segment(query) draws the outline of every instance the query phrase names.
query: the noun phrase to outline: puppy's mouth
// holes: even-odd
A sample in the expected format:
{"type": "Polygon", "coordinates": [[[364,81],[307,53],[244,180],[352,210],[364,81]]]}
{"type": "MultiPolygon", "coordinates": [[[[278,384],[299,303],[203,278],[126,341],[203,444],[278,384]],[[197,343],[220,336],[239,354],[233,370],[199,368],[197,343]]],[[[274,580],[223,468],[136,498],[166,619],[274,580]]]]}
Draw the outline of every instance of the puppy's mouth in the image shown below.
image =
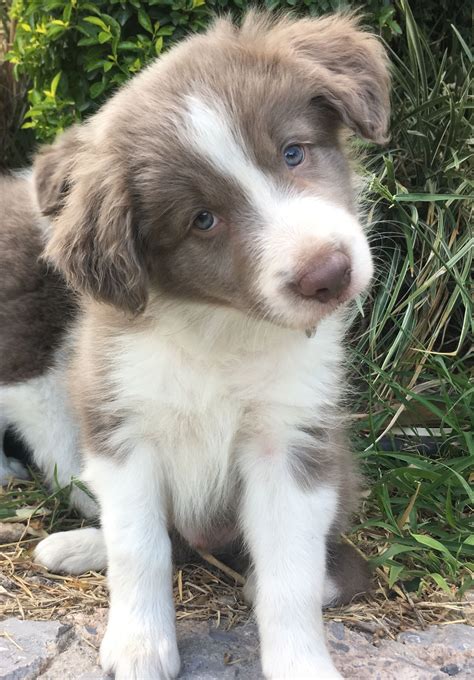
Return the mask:
{"type": "Polygon", "coordinates": [[[332,297],[325,301],[305,298],[297,294],[290,295],[286,294],[289,304],[289,315],[291,318],[301,316],[301,322],[297,322],[299,329],[303,326],[306,328],[308,323],[312,326],[316,326],[320,321],[332,314],[353,298],[345,291],[336,297],[332,297]]]}
{"type": "Polygon", "coordinates": [[[305,331],[311,335],[321,321],[342,308],[345,303],[349,302],[351,298],[346,297],[324,303],[306,300],[295,294],[291,295],[286,291],[279,296],[277,300],[268,300],[259,308],[260,316],[278,326],[300,331],[305,331]]]}
{"type": "Polygon", "coordinates": [[[275,286],[265,296],[267,306],[272,312],[272,317],[281,325],[301,330],[313,329],[322,321],[352,301],[366,289],[371,279],[371,269],[368,265],[363,272],[356,264],[353,254],[345,248],[340,248],[322,253],[307,260],[301,268],[277,272],[274,279],[275,286]]]}
{"type": "Polygon", "coordinates": [[[324,301],[325,295],[321,295],[323,300],[313,297],[303,296],[290,285],[283,285],[272,299],[267,298],[260,310],[267,320],[270,320],[277,325],[296,330],[304,331],[310,336],[320,323],[320,322],[342,309],[355,299],[363,291],[351,284],[335,295],[324,301]]]}

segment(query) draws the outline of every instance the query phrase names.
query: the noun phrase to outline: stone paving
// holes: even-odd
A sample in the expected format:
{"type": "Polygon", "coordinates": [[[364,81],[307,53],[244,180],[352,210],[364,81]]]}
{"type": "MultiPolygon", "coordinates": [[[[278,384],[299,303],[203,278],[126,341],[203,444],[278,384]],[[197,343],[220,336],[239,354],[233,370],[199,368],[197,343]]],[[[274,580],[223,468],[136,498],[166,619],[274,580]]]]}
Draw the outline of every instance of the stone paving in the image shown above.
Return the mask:
{"type": "MultiPolygon", "coordinates": [[[[326,627],[329,645],[336,665],[345,678],[369,680],[446,680],[450,677],[462,680],[474,677],[474,628],[464,624],[432,626],[425,630],[400,633],[396,640],[380,640],[369,634],[356,632],[340,623],[332,621],[326,627]]],[[[98,648],[104,631],[107,611],[99,608],[92,617],[79,615],[69,622],[22,621],[17,619],[9,619],[0,623],[0,680],[107,680],[97,664],[98,648]]],[[[178,621],[178,635],[182,661],[182,670],[179,677],[183,680],[258,680],[262,678],[258,656],[258,639],[255,624],[249,623],[227,631],[202,623],[178,621]]]]}

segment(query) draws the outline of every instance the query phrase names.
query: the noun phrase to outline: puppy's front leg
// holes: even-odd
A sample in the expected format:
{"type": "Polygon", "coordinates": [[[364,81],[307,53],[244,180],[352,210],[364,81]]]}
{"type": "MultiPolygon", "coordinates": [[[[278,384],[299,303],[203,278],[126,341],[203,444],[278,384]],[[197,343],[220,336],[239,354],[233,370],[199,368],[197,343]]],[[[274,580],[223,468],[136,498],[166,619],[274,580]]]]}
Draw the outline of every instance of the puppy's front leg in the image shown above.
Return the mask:
{"type": "Polygon", "coordinates": [[[95,455],[89,457],[85,477],[97,496],[101,507],[101,520],[107,549],[110,608],[108,625],[101,647],[101,662],[105,671],[115,673],[116,680],[162,680],[177,677],[180,664],[176,641],[175,618],[172,594],[172,568],[171,547],[165,513],[165,500],[157,471],[156,452],[146,446],[135,447],[125,460],[95,455]]]}
{"type": "Polygon", "coordinates": [[[244,495],[242,509],[242,518],[245,536],[253,559],[257,586],[255,609],[260,633],[262,665],[265,677],[271,680],[297,680],[301,679],[334,680],[341,677],[333,664],[325,643],[322,615],[323,586],[325,573],[326,536],[335,514],[337,503],[337,491],[328,485],[321,485],[309,490],[300,487],[292,474],[285,451],[264,452],[256,446],[243,459],[244,495]]]}

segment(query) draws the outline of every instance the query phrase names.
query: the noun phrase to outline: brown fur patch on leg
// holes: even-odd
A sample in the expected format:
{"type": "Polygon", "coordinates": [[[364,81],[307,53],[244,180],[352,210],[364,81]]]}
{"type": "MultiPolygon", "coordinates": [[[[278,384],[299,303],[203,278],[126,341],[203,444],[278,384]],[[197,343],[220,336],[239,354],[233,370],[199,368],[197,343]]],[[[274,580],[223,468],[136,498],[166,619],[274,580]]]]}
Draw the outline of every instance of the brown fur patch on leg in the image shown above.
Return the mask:
{"type": "Polygon", "coordinates": [[[336,587],[337,593],[336,597],[330,602],[331,606],[338,606],[350,603],[356,597],[362,595],[371,590],[371,572],[367,561],[353,548],[345,543],[328,543],[327,554],[327,572],[328,576],[336,587]]]}

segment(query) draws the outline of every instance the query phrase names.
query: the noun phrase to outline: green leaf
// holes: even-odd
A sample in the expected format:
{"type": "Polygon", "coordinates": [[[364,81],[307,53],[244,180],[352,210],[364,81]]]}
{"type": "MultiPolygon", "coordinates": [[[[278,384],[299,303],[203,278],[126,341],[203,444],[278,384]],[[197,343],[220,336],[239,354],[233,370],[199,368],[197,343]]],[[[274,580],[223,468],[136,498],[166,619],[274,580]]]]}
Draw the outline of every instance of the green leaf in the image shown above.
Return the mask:
{"type": "Polygon", "coordinates": [[[119,37],[121,33],[121,28],[120,24],[114,17],[107,14],[102,14],[103,19],[107,25],[110,32],[112,32],[115,37],[119,37]]]}
{"type": "Polygon", "coordinates": [[[414,546],[397,544],[392,544],[388,549],[376,557],[370,559],[370,563],[375,567],[381,566],[383,564],[387,563],[389,559],[402,553],[411,552],[414,546]]]}
{"type": "Polygon", "coordinates": [[[112,40],[112,36],[110,32],[100,31],[98,35],[98,39],[100,44],[103,44],[112,40]]]}
{"type": "Polygon", "coordinates": [[[471,51],[458,30],[452,23],[451,27],[453,31],[456,35],[462,47],[465,52],[468,59],[471,64],[473,63],[473,56],[471,51]]]}
{"type": "Polygon", "coordinates": [[[70,19],[71,19],[72,11],[73,8],[72,3],[68,2],[65,6],[63,12],[63,21],[67,23],[69,23],[70,19]]]}
{"type": "Polygon", "coordinates": [[[62,26],[52,24],[48,27],[47,32],[48,39],[49,38],[57,38],[65,33],[66,29],[62,26]]]}
{"type": "Polygon", "coordinates": [[[87,38],[82,38],[77,42],[77,46],[90,46],[99,44],[99,40],[95,37],[91,37],[87,38]]]}
{"type": "Polygon", "coordinates": [[[454,200],[463,200],[470,201],[474,200],[474,196],[453,194],[438,194],[408,193],[406,194],[398,194],[393,196],[393,200],[396,202],[432,202],[454,200]]]}
{"type": "Polygon", "coordinates": [[[157,32],[157,35],[160,36],[168,37],[173,35],[175,31],[175,28],[171,26],[161,26],[157,32]]]}
{"type": "Polygon", "coordinates": [[[163,47],[163,37],[159,37],[155,42],[155,51],[157,55],[160,55],[162,51],[163,47]]]}
{"type": "Polygon", "coordinates": [[[100,81],[92,84],[89,91],[92,99],[95,99],[100,96],[103,92],[105,88],[105,83],[104,81],[100,81]]]}
{"type": "Polygon", "coordinates": [[[135,51],[139,49],[139,46],[135,43],[131,41],[123,41],[118,44],[118,50],[121,51],[135,51]]]}
{"type": "Polygon", "coordinates": [[[99,27],[100,28],[105,32],[109,32],[109,28],[105,22],[101,19],[99,17],[93,16],[86,16],[88,17],[84,17],[84,21],[99,27]]]}
{"type": "Polygon", "coordinates": [[[404,572],[405,568],[403,565],[393,565],[390,567],[389,574],[389,587],[392,588],[394,584],[398,581],[402,573],[404,572]]]}
{"type": "Polygon", "coordinates": [[[58,86],[61,78],[61,72],[58,72],[53,79],[50,87],[53,98],[55,97],[57,89],[58,86]]]}
{"type": "Polygon", "coordinates": [[[437,540],[428,535],[422,534],[418,534],[412,533],[411,536],[419,543],[423,545],[444,553],[449,555],[449,550],[441,543],[437,540]]]}
{"type": "Polygon", "coordinates": [[[448,595],[452,595],[452,592],[446,580],[443,576],[438,573],[431,573],[429,575],[441,589],[445,591],[448,595]]]}
{"type": "Polygon", "coordinates": [[[146,12],[141,8],[138,11],[138,20],[141,26],[150,33],[153,34],[153,27],[150,19],[146,12]]]}

